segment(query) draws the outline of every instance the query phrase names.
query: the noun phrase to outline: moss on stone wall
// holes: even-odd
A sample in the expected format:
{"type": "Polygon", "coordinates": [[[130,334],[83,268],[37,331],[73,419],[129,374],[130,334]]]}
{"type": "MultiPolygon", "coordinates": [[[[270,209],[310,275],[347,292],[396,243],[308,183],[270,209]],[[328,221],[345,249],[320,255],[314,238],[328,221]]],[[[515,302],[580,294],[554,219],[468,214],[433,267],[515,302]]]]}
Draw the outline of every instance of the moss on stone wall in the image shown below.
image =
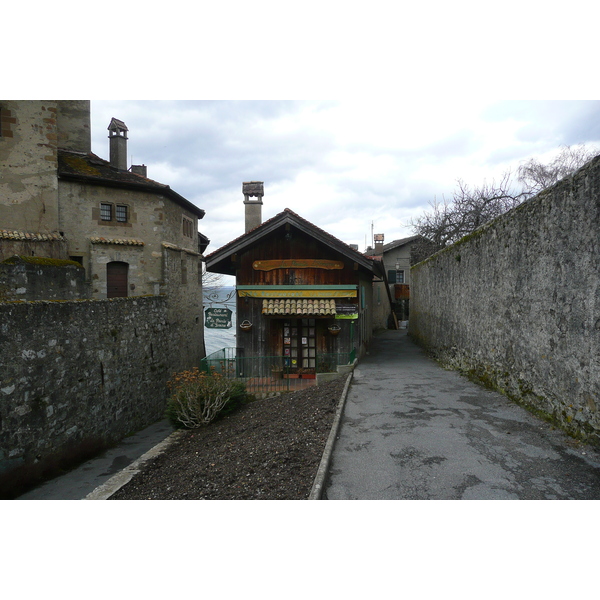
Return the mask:
{"type": "Polygon", "coordinates": [[[1,264],[7,264],[11,265],[18,264],[22,262],[33,265],[52,266],[62,267],[63,266],[73,266],[84,269],[82,265],[76,261],[64,259],[57,259],[44,257],[30,256],[18,256],[14,256],[4,260],[1,264]]]}

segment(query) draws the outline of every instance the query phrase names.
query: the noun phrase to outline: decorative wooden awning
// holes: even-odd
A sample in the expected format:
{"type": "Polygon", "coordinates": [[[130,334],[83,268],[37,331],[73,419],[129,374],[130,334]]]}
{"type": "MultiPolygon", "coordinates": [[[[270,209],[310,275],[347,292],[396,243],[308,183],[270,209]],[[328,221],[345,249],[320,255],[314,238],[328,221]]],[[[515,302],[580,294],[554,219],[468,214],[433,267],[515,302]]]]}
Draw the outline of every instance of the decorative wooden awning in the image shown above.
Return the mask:
{"type": "Polygon", "coordinates": [[[336,316],[336,304],[334,299],[306,298],[299,299],[291,298],[283,299],[264,299],[262,305],[262,314],[266,315],[313,316],[336,316]]]}

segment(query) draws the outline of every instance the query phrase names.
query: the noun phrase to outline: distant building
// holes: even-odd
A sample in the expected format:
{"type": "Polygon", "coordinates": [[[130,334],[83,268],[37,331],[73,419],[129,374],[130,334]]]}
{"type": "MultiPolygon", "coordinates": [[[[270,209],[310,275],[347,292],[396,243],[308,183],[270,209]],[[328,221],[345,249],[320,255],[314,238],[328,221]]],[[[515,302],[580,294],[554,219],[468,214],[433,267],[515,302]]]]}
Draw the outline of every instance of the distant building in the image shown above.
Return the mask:
{"type": "Polygon", "coordinates": [[[423,246],[429,246],[428,242],[422,236],[416,235],[396,240],[384,245],[384,234],[375,234],[374,239],[374,248],[368,247],[365,255],[381,262],[385,277],[374,283],[374,303],[375,307],[374,326],[378,328],[386,328],[392,325],[389,321],[391,315],[390,306],[398,321],[408,320],[409,316],[410,284],[410,268],[415,262],[415,253],[422,250],[423,246]]]}

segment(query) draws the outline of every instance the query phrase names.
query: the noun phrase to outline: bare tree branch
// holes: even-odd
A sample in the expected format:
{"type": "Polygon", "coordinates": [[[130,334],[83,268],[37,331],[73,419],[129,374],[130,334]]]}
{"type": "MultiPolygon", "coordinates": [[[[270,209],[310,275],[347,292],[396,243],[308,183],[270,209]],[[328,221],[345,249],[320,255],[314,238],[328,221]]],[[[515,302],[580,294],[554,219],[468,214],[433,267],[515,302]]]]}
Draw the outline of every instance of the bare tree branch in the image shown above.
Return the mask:
{"type": "Polygon", "coordinates": [[[589,148],[583,144],[577,147],[567,146],[563,146],[558,154],[553,161],[546,165],[541,163],[534,157],[518,168],[518,179],[522,184],[525,191],[531,196],[535,195],[550,186],[567,176],[571,174],[593,158],[600,152],[598,148],[593,147],[589,148]]]}
{"type": "Polygon", "coordinates": [[[439,203],[436,198],[430,203],[431,209],[410,222],[414,232],[424,237],[430,244],[425,244],[420,254],[435,252],[455,242],[484,224],[510,210],[534,195],[572,173],[594,157],[599,151],[595,148],[589,149],[582,145],[575,148],[569,146],[563,147],[557,156],[551,163],[544,165],[536,159],[531,159],[519,167],[516,182],[510,170],[504,173],[499,182],[484,183],[478,187],[471,187],[463,181],[459,179],[451,201],[444,198],[439,203]]]}

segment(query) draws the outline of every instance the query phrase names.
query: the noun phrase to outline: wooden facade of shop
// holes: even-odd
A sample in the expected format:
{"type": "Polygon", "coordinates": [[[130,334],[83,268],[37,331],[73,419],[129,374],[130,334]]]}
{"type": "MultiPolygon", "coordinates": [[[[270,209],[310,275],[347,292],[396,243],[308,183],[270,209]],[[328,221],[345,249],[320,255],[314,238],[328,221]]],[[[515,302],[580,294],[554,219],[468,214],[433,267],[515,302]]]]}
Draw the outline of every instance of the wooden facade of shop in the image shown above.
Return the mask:
{"type": "Polygon", "coordinates": [[[286,209],[284,212],[206,257],[208,271],[235,275],[237,291],[237,341],[238,355],[284,357],[294,369],[314,369],[319,356],[356,351],[359,356],[364,351],[371,337],[370,315],[371,311],[374,262],[366,258],[349,246],[286,209]]]}

